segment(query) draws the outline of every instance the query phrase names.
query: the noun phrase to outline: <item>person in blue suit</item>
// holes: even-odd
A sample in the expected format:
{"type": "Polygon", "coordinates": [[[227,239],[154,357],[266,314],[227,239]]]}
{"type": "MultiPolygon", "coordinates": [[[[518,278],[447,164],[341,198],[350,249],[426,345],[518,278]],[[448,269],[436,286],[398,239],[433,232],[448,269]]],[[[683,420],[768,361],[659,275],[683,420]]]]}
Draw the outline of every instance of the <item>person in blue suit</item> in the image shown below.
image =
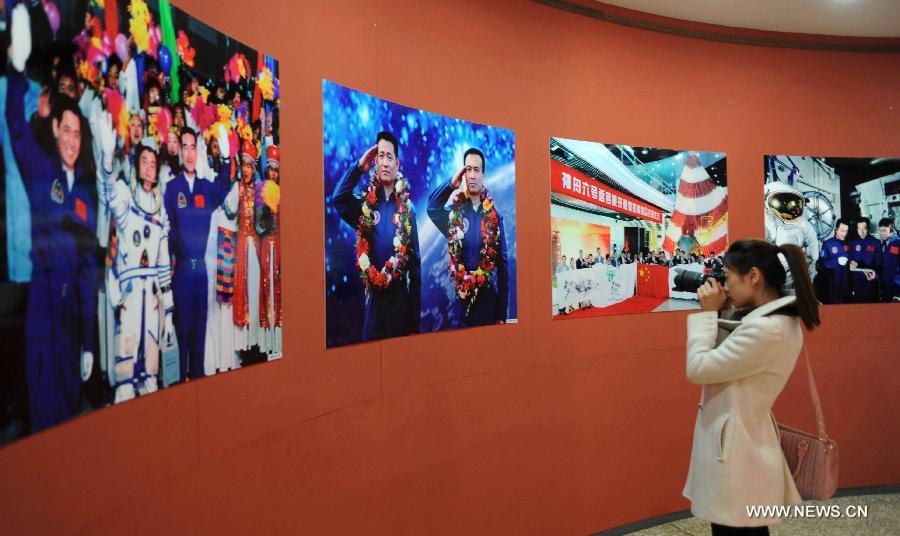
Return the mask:
{"type": "Polygon", "coordinates": [[[881,240],[880,293],[882,302],[890,302],[900,298],[900,252],[900,238],[894,228],[893,220],[889,218],[882,218],[879,222],[879,232],[881,240]]]}
{"type": "Polygon", "coordinates": [[[835,223],[835,235],[823,243],[820,252],[820,263],[823,273],[827,274],[828,279],[826,295],[821,297],[823,302],[832,304],[845,303],[849,295],[849,279],[848,275],[849,253],[849,244],[845,241],[849,230],[849,222],[841,218],[835,223]]]}
{"type": "Polygon", "coordinates": [[[173,286],[175,330],[179,346],[181,378],[197,379],[204,376],[204,357],[207,311],[207,274],[204,259],[212,212],[223,202],[231,187],[231,166],[229,145],[226,130],[220,126],[218,134],[219,150],[225,164],[212,182],[202,178],[196,174],[197,154],[197,133],[189,127],[182,129],[180,137],[183,166],[182,171],[168,183],[164,196],[164,206],[170,222],[169,249],[174,265],[173,286]]]}
{"type": "Polygon", "coordinates": [[[32,431],[39,431],[66,420],[78,413],[81,396],[81,382],[89,376],[92,368],[96,329],[97,290],[100,271],[97,260],[95,171],[90,153],[82,142],[88,135],[85,121],[75,100],[65,95],[55,96],[50,117],[55,149],[50,155],[38,145],[25,115],[25,96],[29,84],[22,73],[31,50],[30,21],[25,5],[19,4],[12,11],[11,48],[5,111],[10,144],[27,193],[32,215],[31,236],[32,279],[26,306],[25,331],[26,375],[32,431]]]}
{"type": "MultiPolygon", "coordinates": [[[[394,220],[399,200],[397,190],[400,163],[398,142],[392,133],[381,131],[376,137],[376,145],[368,149],[358,161],[353,163],[336,185],[332,198],[337,212],[345,223],[357,231],[360,227],[361,219],[364,215],[363,198],[371,192],[375,199],[374,209],[367,208],[373,223],[373,229],[369,238],[369,251],[366,261],[379,272],[389,259],[396,258],[397,250],[394,244],[397,230],[394,220]],[[376,170],[375,177],[359,195],[353,192],[362,176],[370,171],[374,165],[376,170]]],[[[405,270],[392,280],[386,288],[367,287],[363,321],[362,338],[366,341],[416,333],[420,331],[421,272],[418,236],[415,212],[411,208],[409,216],[411,225],[405,270]]]]}
{"type": "MultiPolygon", "coordinates": [[[[448,182],[438,185],[429,197],[428,208],[429,218],[445,237],[449,237],[451,231],[450,227],[448,202],[457,190],[463,187],[467,197],[461,204],[463,221],[462,260],[467,271],[475,270],[481,265],[484,242],[481,230],[483,218],[489,214],[484,205],[487,193],[484,184],[486,161],[483,153],[478,148],[470,148],[464,154],[463,168],[448,182]]],[[[477,326],[504,323],[508,317],[508,267],[504,223],[498,209],[498,250],[490,284],[481,285],[472,303],[457,297],[456,305],[461,326],[477,326]]]]}
{"type": "MultiPolygon", "coordinates": [[[[31,242],[31,216],[27,194],[9,139],[5,110],[8,79],[0,76],[0,146],[2,146],[5,187],[5,198],[6,214],[5,218],[8,267],[0,267],[7,270],[9,280],[16,283],[28,283],[31,278],[31,262],[30,258],[31,242]]],[[[37,109],[40,86],[29,79],[27,89],[24,96],[24,111],[26,117],[30,117],[37,109]]]]}
{"type": "Polygon", "coordinates": [[[879,241],[874,237],[869,235],[869,228],[870,222],[868,218],[862,218],[856,223],[858,237],[852,240],[850,244],[850,279],[853,302],[878,302],[878,275],[881,265],[881,254],[879,241]],[[863,268],[870,271],[862,271],[863,268]]]}

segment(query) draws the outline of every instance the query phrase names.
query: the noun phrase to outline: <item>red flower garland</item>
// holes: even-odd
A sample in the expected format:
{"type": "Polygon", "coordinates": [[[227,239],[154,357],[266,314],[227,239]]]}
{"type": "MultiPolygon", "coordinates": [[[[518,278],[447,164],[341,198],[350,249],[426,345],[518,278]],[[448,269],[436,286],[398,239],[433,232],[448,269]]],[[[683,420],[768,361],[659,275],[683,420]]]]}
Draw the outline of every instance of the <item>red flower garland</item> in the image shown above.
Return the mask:
{"type": "Polygon", "coordinates": [[[410,213],[411,207],[408,183],[399,172],[393,196],[395,209],[393,220],[396,230],[393,242],[394,255],[387,260],[380,271],[371,263],[370,246],[375,224],[373,215],[377,201],[377,192],[378,182],[373,177],[363,198],[362,211],[357,229],[356,256],[361,279],[365,285],[367,291],[388,289],[392,282],[402,276],[408,263],[411,229],[410,213]]]}
{"type": "Polygon", "coordinates": [[[467,303],[467,316],[478,294],[479,289],[487,285],[491,284],[499,253],[499,217],[492,198],[485,188],[480,195],[481,202],[478,206],[484,211],[480,228],[482,239],[479,263],[475,270],[467,270],[462,257],[462,240],[464,236],[462,211],[465,203],[469,201],[469,195],[463,190],[456,192],[450,209],[448,241],[449,257],[449,270],[458,297],[467,303]]]}

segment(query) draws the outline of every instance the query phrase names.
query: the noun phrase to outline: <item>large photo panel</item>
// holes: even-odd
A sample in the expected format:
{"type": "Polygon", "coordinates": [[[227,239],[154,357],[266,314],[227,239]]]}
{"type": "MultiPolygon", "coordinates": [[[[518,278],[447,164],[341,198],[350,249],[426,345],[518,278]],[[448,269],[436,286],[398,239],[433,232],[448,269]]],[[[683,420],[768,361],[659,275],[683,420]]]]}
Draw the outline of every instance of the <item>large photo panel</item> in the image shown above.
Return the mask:
{"type": "Polygon", "coordinates": [[[103,2],[57,1],[0,4],[5,69],[0,77],[0,122],[3,230],[0,251],[3,358],[0,364],[0,444],[103,407],[145,396],[180,383],[280,357],[282,328],[280,208],[279,88],[278,61],[215,30],[165,1],[109,0],[103,2]]]}
{"type": "Polygon", "coordinates": [[[728,216],[726,154],[717,152],[676,150],[550,138],[549,147],[551,182],[551,255],[552,315],[556,319],[697,309],[696,288],[706,277],[721,275],[722,255],[728,246],[728,216]]]}
{"type": "Polygon", "coordinates": [[[325,209],[326,348],[418,333],[513,322],[517,319],[516,282],[515,136],[511,130],[466,121],[396,104],[325,80],[323,84],[323,134],[325,209]]]}
{"type": "Polygon", "coordinates": [[[764,194],[765,231],[767,240],[777,245],[792,244],[800,246],[806,252],[817,297],[822,304],[900,302],[900,273],[898,269],[900,245],[896,230],[900,224],[900,158],[864,158],[767,155],[764,159],[765,181],[764,194]]]}

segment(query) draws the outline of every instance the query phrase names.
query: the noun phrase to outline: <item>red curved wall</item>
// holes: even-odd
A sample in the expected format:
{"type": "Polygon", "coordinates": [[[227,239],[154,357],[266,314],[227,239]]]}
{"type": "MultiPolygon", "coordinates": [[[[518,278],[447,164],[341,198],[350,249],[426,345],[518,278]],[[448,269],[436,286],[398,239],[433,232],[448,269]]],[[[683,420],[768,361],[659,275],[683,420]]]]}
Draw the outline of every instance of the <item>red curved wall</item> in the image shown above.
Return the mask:
{"type": "MultiPolygon", "coordinates": [[[[0,449],[0,517],[4,532],[211,532],[583,534],[689,507],[680,494],[686,473],[698,390],[684,380],[684,312],[552,322],[550,305],[548,136],[663,147],[726,151],[728,158],[732,238],[762,234],[763,153],[845,156],[900,156],[900,56],[764,48],[704,41],[626,28],[525,1],[243,2],[184,0],[177,6],[222,31],[281,60],[283,105],[285,353],[282,361],[209,378],[79,419],[0,449]],[[321,83],[323,77],[408,106],[513,129],[517,140],[519,325],[433,334],[324,351],[321,83]]],[[[826,307],[823,328],[808,338],[829,430],[841,446],[841,488],[900,482],[899,449],[870,446],[900,444],[899,306],[826,307]]],[[[813,430],[813,413],[804,377],[796,373],[775,408],[780,420],[813,430]]]]}

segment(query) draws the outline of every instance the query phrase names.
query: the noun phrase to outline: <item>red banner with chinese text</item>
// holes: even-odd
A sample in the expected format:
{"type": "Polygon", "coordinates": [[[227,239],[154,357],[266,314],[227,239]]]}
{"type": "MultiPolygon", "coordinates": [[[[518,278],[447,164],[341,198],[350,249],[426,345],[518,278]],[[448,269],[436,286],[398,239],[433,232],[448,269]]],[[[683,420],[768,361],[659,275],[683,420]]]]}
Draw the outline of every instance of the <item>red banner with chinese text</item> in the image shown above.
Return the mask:
{"type": "Polygon", "coordinates": [[[551,190],[558,193],[621,213],[662,224],[663,216],[661,210],[653,206],[589,177],[583,173],[551,158],[551,190]]]}

